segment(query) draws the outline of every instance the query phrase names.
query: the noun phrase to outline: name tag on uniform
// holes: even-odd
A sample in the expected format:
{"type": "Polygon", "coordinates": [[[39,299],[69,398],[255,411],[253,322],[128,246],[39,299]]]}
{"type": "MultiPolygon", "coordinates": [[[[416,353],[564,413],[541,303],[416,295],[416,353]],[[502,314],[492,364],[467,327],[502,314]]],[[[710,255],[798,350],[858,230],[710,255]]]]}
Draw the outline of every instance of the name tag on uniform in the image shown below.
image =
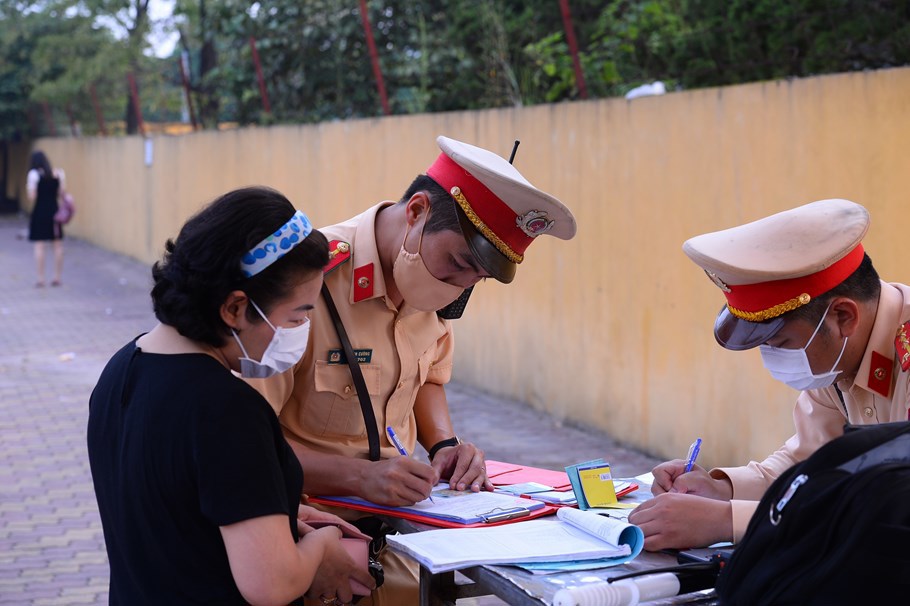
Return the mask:
{"type": "MultiPolygon", "coordinates": [[[[333,349],[328,352],[327,362],[331,365],[340,364],[347,364],[346,356],[343,349],[333,349]]],[[[372,353],[373,349],[355,349],[353,351],[358,364],[367,364],[371,363],[372,353]]]]}

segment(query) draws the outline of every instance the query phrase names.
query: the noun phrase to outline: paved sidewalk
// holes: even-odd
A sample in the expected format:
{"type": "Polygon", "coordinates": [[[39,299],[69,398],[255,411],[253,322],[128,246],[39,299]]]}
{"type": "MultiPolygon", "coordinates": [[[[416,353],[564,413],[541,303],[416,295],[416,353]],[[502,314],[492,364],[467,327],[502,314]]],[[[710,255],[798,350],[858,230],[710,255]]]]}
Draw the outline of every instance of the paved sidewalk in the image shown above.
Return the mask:
{"type": "MultiPolygon", "coordinates": [[[[23,238],[27,223],[21,217],[0,217],[0,605],[106,604],[109,572],[86,453],[85,436],[89,395],[106,361],[123,343],[154,326],[149,296],[150,270],[147,266],[73,239],[66,239],[63,286],[36,288],[32,244],[23,238]]],[[[620,446],[603,435],[561,425],[519,403],[495,398],[457,383],[448,388],[456,431],[481,446],[491,458],[558,469],[567,463],[601,456],[611,461],[618,476],[628,476],[648,471],[656,460],[620,446]]],[[[465,606],[503,604],[491,597],[461,601],[465,606]]]]}

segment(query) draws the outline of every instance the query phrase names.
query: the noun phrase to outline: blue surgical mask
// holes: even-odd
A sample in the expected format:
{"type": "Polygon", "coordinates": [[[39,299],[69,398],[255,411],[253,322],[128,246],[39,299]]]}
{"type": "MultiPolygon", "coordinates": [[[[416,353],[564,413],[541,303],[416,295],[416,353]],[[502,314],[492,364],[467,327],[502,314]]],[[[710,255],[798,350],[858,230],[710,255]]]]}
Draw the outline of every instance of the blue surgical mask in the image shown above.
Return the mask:
{"type": "Polygon", "coordinates": [[[799,349],[787,349],[764,345],[759,347],[763,363],[773,377],[791,387],[800,391],[823,388],[832,385],[841,371],[835,370],[842,357],[845,350],[848,338],[845,337],[840,354],[830,370],[826,373],[814,374],[806,353],[807,349],[819,331],[830,308],[830,303],[806,345],[799,349]]]}
{"type": "Polygon", "coordinates": [[[301,325],[293,328],[276,327],[271,324],[265,315],[255,303],[250,299],[252,305],[274,332],[272,339],[264,352],[260,361],[252,360],[245,349],[236,332],[231,331],[243,354],[240,359],[241,376],[245,378],[266,378],[285,371],[295,365],[303,356],[307,348],[310,322],[307,318],[301,325]]]}

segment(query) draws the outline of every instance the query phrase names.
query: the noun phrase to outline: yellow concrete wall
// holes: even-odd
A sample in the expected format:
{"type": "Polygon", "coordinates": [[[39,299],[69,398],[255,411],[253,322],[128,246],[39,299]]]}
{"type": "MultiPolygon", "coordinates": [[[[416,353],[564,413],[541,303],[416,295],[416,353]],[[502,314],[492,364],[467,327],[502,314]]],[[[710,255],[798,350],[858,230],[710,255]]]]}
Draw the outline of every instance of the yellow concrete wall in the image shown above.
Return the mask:
{"type": "Polygon", "coordinates": [[[571,243],[543,237],[533,245],[512,286],[487,282],[477,287],[465,318],[457,322],[456,378],[484,389],[521,400],[573,423],[596,426],[621,440],[665,457],[681,456],[696,435],[705,439],[701,460],[707,465],[738,463],[770,453],[792,432],[791,412],[796,393],[769,378],[756,351],[733,353],[716,346],[710,328],[723,300],[721,294],[681,252],[681,242],[693,235],[727,227],[820,198],[845,197],[868,206],[874,221],[865,246],[885,279],[910,282],[906,251],[910,223],[906,194],[910,189],[910,69],[893,69],[684,92],[630,101],[614,99],[523,108],[413,116],[153,138],[154,162],[150,168],[143,165],[143,140],[136,138],[38,141],[56,164],[65,168],[80,208],[70,233],[150,263],[188,215],[219,193],[244,184],[269,184],[284,192],[320,225],[343,220],[382,198],[398,198],[411,180],[436,157],[435,134],[445,134],[507,154],[515,137],[522,141],[515,163],[533,183],[563,199],[576,213],[580,231],[571,243]]]}

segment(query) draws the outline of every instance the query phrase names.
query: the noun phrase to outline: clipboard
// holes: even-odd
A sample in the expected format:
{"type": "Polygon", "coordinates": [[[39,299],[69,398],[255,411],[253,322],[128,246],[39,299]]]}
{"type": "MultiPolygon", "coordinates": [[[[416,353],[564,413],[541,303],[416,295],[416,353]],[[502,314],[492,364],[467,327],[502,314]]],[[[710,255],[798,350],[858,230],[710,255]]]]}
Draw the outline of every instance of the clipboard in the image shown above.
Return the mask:
{"type": "MultiPolygon", "coordinates": [[[[371,513],[404,519],[429,525],[447,528],[465,528],[494,526],[537,518],[555,513],[558,507],[529,499],[515,497],[514,502],[506,506],[495,506],[485,509],[466,519],[456,519],[435,513],[416,510],[412,508],[395,507],[379,505],[356,497],[322,496],[308,496],[309,502],[330,506],[341,507],[371,513]]],[[[498,493],[483,493],[487,495],[494,495],[498,493]]]]}

